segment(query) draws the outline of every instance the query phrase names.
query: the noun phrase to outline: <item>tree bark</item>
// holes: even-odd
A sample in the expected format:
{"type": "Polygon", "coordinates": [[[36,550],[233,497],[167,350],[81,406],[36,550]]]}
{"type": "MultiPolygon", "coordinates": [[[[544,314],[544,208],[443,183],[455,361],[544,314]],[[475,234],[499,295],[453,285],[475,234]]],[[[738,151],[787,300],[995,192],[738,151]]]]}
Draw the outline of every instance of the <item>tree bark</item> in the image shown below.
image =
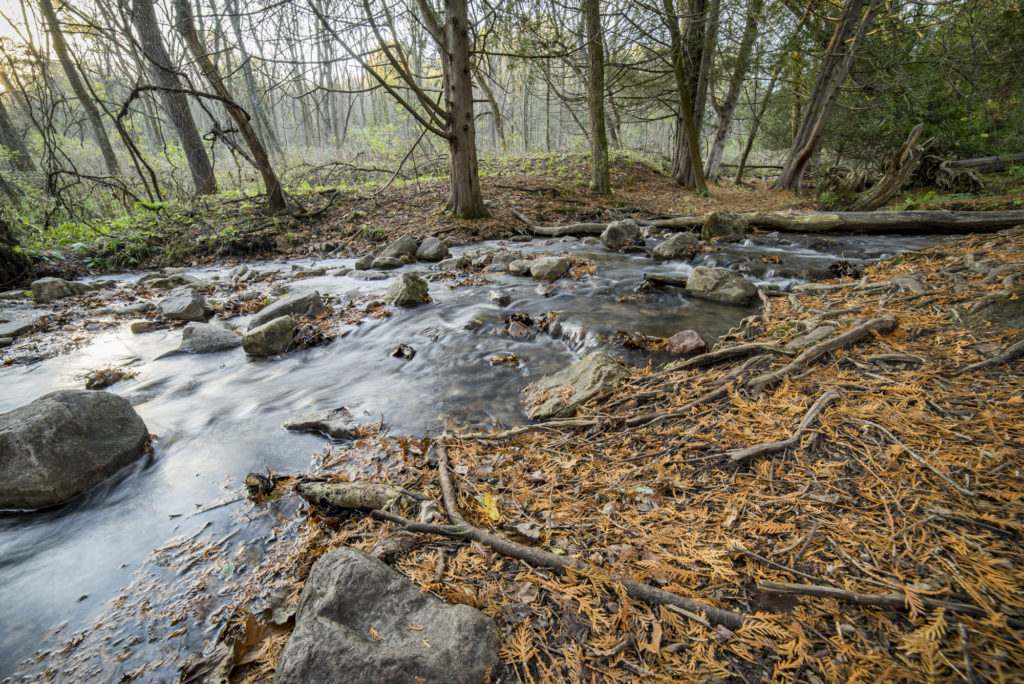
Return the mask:
{"type": "Polygon", "coordinates": [[[120,173],[119,165],[102,122],[98,108],[86,88],[74,62],[71,57],[62,31],[59,25],[51,0],[39,0],[39,6],[52,41],[54,50],[71,87],[84,110],[92,128],[94,137],[101,151],[108,175],[116,175],[120,173]]]}
{"type": "Polygon", "coordinates": [[[664,20],[670,36],[670,51],[678,98],[675,125],[672,177],[678,184],[688,187],[693,187],[702,194],[707,194],[707,187],[703,172],[703,165],[700,158],[698,132],[694,111],[690,81],[686,66],[683,45],[683,38],[679,26],[679,19],[672,0],[663,0],[664,20]],[[686,172],[687,163],[680,158],[682,154],[686,155],[692,176],[686,172]]]}
{"type": "Polygon", "coordinates": [[[187,160],[197,195],[208,195],[217,193],[217,185],[213,169],[192,115],[186,95],[181,92],[183,88],[177,73],[173,68],[158,26],[152,0],[132,0],[131,20],[138,34],[140,48],[149,65],[150,76],[162,89],[160,97],[177,133],[187,160]]]}
{"type": "Polygon", "coordinates": [[[280,155],[281,149],[259,97],[259,93],[252,67],[252,58],[245,46],[241,27],[238,0],[229,0],[227,9],[239,52],[242,58],[240,67],[242,71],[251,109],[257,125],[258,131],[263,139],[267,140],[269,146],[280,155]]]}
{"type": "Polygon", "coordinates": [[[746,21],[737,57],[737,62],[731,76],[724,102],[718,113],[718,122],[712,146],[708,157],[705,175],[707,180],[717,181],[721,163],[724,153],[725,145],[733,120],[742,85],[748,71],[753,44],[756,37],[759,20],[764,4],[764,0],[751,0],[748,7],[746,21]]]}
{"type": "Polygon", "coordinates": [[[892,195],[899,190],[916,169],[922,157],[930,144],[930,140],[922,144],[917,144],[925,125],[921,123],[913,128],[907,139],[901,146],[894,156],[889,168],[882,179],[866,192],[857,197],[845,210],[852,211],[868,211],[877,209],[887,202],[892,195]]]}
{"type": "Polygon", "coordinates": [[[19,171],[31,173],[36,171],[36,165],[29,154],[21,136],[11,121],[1,98],[0,101],[0,143],[14,153],[11,160],[12,167],[19,171]]]}
{"type": "Polygon", "coordinates": [[[582,0],[582,9],[584,17],[588,62],[586,85],[590,126],[592,189],[599,194],[609,194],[611,190],[609,172],[608,147],[604,106],[605,85],[604,74],[604,50],[601,29],[600,0],[582,0]]]}
{"type": "Polygon", "coordinates": [[[829,45],[822,60],[818,75],[803,113],[800,125],[793,139],[783,170],[773,187],[777,189],[786,189],[799,194],[805,169],[818,147],[841,87],[846,79],[856,51],[873,19],[874,12],[882,0],[846,0],[841,14],[837,22],[829,45]]]}
{"type": "Polygon", "coordinates": [[[446,0],[446,15],[442,61],[445,68],[446,123],[449,151],[450,193],[447,209],[453,216],[469,219],[487,217],[489,213],[484,203],[480,187],[476,143],[470,58],[470,44],[467,0],[446,0]]]}
{"type": "Polygon", "coordinates": [[[1011,166],[1018,165],[1024,165],[1024,153],[1014,153],[987,157],[959,160],[952,160],[947,162],[947,166],[957,169],[962,169],[974,171],[980,173],[990,173],[1002,171],[1011,166]]]}
{"type": "Polygon", "coordinates": [[[214,90],[225,102],[225,106],[251,153],[257,169],[263,180],[268,200],[268,210],[273,213],[287,212],[287,205],[281,184],[275,173],[264,146],[253,128],[247,115],[237,104],[213,61],[201,42],[194,23],[190,0],[175,0],[177,28],[204,76],[214,90]]]}

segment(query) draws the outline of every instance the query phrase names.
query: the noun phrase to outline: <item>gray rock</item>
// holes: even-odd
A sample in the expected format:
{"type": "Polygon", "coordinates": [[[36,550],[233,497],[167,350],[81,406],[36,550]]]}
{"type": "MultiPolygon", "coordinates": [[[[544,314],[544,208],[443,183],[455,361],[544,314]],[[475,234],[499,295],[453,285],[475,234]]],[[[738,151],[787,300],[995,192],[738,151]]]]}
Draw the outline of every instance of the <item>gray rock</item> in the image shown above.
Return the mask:
{"type": "Polygon", "coordinates": [[[515,243],[523,243],[530,242],[534,239],[532,235],[515,235],[511,237],[510,236],[509,241],[515,243]]]}
{"type": "Polygon", "coordinates": [[[399,268],[405,265],[405,263],[402,259],[395,257],[384,257],[382,256],[375,259],[372,264],[372,268],[378,270],[391,270],[399,268]]]}
{"type": "Polygon", "coordinates": [[[314,316],[324,313],[325,309],[319,292],[315,291],[301,295],[285,297],[269,305],[253,316],[248,326],[250,330],[258,327],[268,322],[286,315],[295,317],[314,316]]]}
{"type": "Polygon", "coordinates": [[[350,278],[363,281],[370,281],[383,280],[389,278],[388,274],[379,271],[366,270],[362,271],[356,271],[350,274],[350,278]]]}
{"type": "Polygon", "coordinates": [[[356,271],[361,271],[370,269],[374,261],[375,257],[372,252],[361,257],[354,262],[354,267],[356,271]]]}
{"type": "Polygon", "coordinates": [[[390,284],[385,294],[385,299],[389,304],[406,307],[413,307],[430,301],[427,281],[420,277],[407,273],[403,273],[390,284]]]}
{"type": "Polygon", "coordinates": [[[961,316],[962,320],[968,327],[1000,330],[1024,328],[1024,288],[1019,287],[1014,289],[998,291],[984,296],[970,304],[961,316]]]}
{"type": "Polygon", "coordinates": [[[641,238],[641,232],[640,227],[635,221],[627,219],[610,223],[599,238],[608,250],[618,250],[625,246],[636,244],[641,238]]]}
{"type": "Polygon", "coordinates": [[[564,257],[548,257],[536,259],[531,262],[530,273],[534,279],[548,282],[552,282],[560,278],[568,272],[570,266],[570,262],[568,258],[564,257]]]}
{"type": "Polygon", "coordinates": [[[13,316],[10,320],[0,323],[0,337],[8,337],[13,338],[32,330],[42,317],[40,314],[32,312],[13,316]]]}
{"type": "Polygon", "coordinates": [[[27,290],[11,290],[0,293],[0,300],[27,300],[27,290]]]}
{"type": "Polygon", "coordinates": [[[492,263],[483,268],[484,272],[495,273],[505,273],[508,267],[504,264],[496,263],[492,263]]]}
{"type": "Polygon", "coordinates": [[[140,302],[135,304],[119,308],[113,310],[113,313],[117,315],[131,315],[144,313],[152,308],[152,303],[148,302],[140,302]]]}
{"type": "Polygon", "coordinates": [[[157,308],[161,315],[172,320],[195,321],[205,321],[205,314],[204,310],[205,304],[204,300],[197,290],[187,287],[182,287],[163,299],[157,304],[157,308]]]}
{"type": "Polygon", "coordinates": [[[396,258],[407,255],[415,257],[418,247],[416,240],[409,236],[402,236],[388,245],[378,256],[385,258],[396,258]]]}
{"type": "Polygon", "coordinates": [[[208,291],[213,289],[213,285],[194,276],[184,273],[176,273],[165,277],[159,274],[150,274],[139,279],[138,283],[154,289],[170,289],[183,286],[191,288],[200,291],[208,291]]]}
{"type": "Polygon", "coordinates": [[[444,260],[437,265],[442,270],[446,270],[467,269],[471,264],[471,259],[464,255],[453,258],[449,258],[444,260]]]}
{"type": "Polygon", "coordinates": [[[510,274],[518,276],[523,276],[529,274],[532,266],[532,260],[528,259],[518,259],[511,262],[507,265],[507,269],[510,274]]]}
{"type": "Polygon", "coordinates": [[[701,249],[700,241],[693,236],[685,233],[677,233],[655,246],[652,252],[653,256],[658,259],[665,260],[683,257],[690,257],[697,253],[701,249]]]}
{"type": "Polygon", "coordinates": [[[90,287],[84,283],[70,282],[60,278],[47,277],[34,281],[31,285],[34,302],[42,304],[91,291],[90,287]]]}
{"type": "Polygon", "coordinates": [[[303,588],[296,617],[296,625],[283,652],[274,679],[274,683],[313,682],[401,684],[418,681],[475,684],[493,676],[499,665],[496,626],[490,618],[470,606],[446,603],[424,591],[377,559],[346,546],[329,552],[316,562],[303,588]]]}
{"type": "Polygon", "coordinates": [[[157,328],[157,323],[153,321],[145,319],[137,319],[129,322],[128,325],[130,331],[134,334],[141,334],[157,328]]]}
{"type": "Polygon", "coordinates": [[[728,270],[712,268],[702,266],[694,269],[687,280],[686,291],[689,295],[726,304],[737,305],[746,305],[756,294],[756,288],[741,276],[728,270]]]}
{"type": "Polygon", "coordinates": [[[344,408],[331,409],[316,411],[293,417],[285,421],[282,425],[285,429],[296,431],[302,431],[319,432],[333,439],[342,440],[354,439],[357,435],[356,431],[358,424],[353,421],[350,413],[344,408]]]}
{"type": "Polygon", "coordinates": [[[241,338],[234,332],[212,324],[192,322],[186,325],[182,332],[182,339],[179,349],[184,352],[197,354],[206,353],[235,348],[242,345],[241,338]]]}
{"type": "Polygon", "coordinates": [[[509,293],[497,290],[492,290],[488,292],[488,300],[502,307],[507,306],[511,300],[509,293]]]}
{"type": "Polygon", "coordinates": [[[742,215],[732,212],[715,212],[710,214],[705,218],[701,234],[702,239],[709,240],[716,238],[741,237],[746,235],[749,229],[749,223],[742,215]]]}
{"type": "Polygon", "coordinates": [[[242,338],[242,345],[245,352],[252,356],[270,356],[285,352],[291,347],[297,326],[296,321],[290,316],[286,315],[268,322],[254,329],[248,331],[242,338]]]}
{"type": "Polygon", "coordinates": [[[629,375],[628,371],[610,356],[602,352],[593,352],[577,362],[558,372],[539,381],[528,388],[528,403],[533,405],[529,410],[530,417],[541,420],[555,418],[566,418],[575,416],[579,407],[594,399],[608,394],[629,375]]]}
{"type": "Polygon", "coordinates": [[[587,237],[583,238],[582,243],[586,245],[593,246],[597,245],[602,244],[600,238],[592,236],[587,237]]]}
{"type": "Polygon", "coordinates": [[[103,391],[65,390],[48,394],[24,406],[0,415],[0,508],[17,509],[36,509],[59,504],[92,487],[141,456],[149,437],[146,426],[124,398],[103,391]]]}
{"type": "Polygon", "coordinates": [[[689,330],[684,330],[675,334],[668,339],[667,346],[667,352],[679,355],[689,355],[702,353],[707,350],[707,344],[697,331],[689,330]]]}
{"type": "Polygon", "coordinates": [[[351,268],[344,267],[328,271],[327,275],[331,277],[342,277],[350,274],[354,270],[351,268]]]}
{"type": "Polygon", "coordinates": [[[435,237],[429,237],[420,244],[415,253],[416,258],[423,261],[436,262],[444,259],[449,256],[449,250],[447,245],[441,240],[435,237]]]}
{"type": "Polygon", "coordinates": [[[491,265],[497,265],[506,266],[510,263],[519,259],[520,255],[517,253],[505,251],[492,253],[491,265]]]}
{"type": "Polygon", "coordinates": [[[0,337],[0,348],[4,348],[13,345],[13,337],[0,337]]]}

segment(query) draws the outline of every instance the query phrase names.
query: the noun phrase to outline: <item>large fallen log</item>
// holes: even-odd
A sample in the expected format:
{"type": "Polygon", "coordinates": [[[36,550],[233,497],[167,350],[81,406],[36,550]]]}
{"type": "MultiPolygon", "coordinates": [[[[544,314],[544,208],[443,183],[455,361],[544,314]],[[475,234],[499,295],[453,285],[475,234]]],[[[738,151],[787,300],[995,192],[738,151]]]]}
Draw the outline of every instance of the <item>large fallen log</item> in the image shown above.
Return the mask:
{"type": "MultiPolygon", "coordinates": [[[[827,212],[786,210],[771,212],[746,212],[741,214],[752,227],[786,232],[827,233],[834,232],[868,234],[909,233],[913,234],[942,233],[946,234],[995,232],[1024,223],[1024,210],[984,211],[952,211],[938,210],[916,211],[875,211],[827,212]]],[[[695,216],[664,219],[647,222],[652,227],[665,230],[684,230],[698,228],[703,225],[704,217],[695,216]]]]}
{"type": "Polygon", "coordinates": [[[981,173],[991,173],[1001,171],[1016,165],[1024,165],[1024,153],[1014,153],[1010,154],[959,160],[951,160],[947,162],[948,166],[959,169],[965,169],[975,171],[981,173]]]}

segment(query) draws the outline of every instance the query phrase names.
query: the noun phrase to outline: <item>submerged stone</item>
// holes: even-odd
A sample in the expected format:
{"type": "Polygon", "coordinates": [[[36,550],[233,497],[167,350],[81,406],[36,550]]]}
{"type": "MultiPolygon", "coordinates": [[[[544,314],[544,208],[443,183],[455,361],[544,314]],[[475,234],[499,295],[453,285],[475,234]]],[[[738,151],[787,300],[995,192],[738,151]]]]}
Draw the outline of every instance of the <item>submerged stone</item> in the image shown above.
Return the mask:
{"type": "Polygon", "coordinates": [[[556,418],[567,418],[575,416],[579,407],[594,399],[608,394],[629,375],[628,371],[613,358],[604,352],[593,352],[579,361],[552,375],[544,378],[528,388],[528,402],[534,404],[528,413],[531,417],[540,420],[556,418]]]}

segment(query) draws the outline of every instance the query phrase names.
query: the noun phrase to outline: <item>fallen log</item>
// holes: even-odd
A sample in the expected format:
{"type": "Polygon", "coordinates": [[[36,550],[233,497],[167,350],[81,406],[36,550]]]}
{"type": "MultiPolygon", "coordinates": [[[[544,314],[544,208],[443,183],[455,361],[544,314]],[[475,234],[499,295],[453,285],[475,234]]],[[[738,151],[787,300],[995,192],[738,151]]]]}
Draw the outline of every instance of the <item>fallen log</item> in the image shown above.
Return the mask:
{"type": "MultiPolygon", "coordinates": [[[[942,233],[946,234],[995,232],[1024,223],[1024,210],[984,211],[956,211],[934,210],[908,211],[853,211],[831,212],[785,210],[772,212],[760,211],[740,213],[752,227],[783,232],[880,234],[899,233],[919,234],[942,233]]],[[[696,230],[704,224],[704,216],[685,216],[647,221],[646,225],[659,230],[696,230]]]]}
{"type": "Polygon", "coordinates": [[[951,160],[946,162],[949,167],[960,169],[966,169],[982,173],[991,173],[1001,171],[1016,165],[1024,165],[1024,153],[1013,153],[1001,155],[959,160],[951,160]]]}

